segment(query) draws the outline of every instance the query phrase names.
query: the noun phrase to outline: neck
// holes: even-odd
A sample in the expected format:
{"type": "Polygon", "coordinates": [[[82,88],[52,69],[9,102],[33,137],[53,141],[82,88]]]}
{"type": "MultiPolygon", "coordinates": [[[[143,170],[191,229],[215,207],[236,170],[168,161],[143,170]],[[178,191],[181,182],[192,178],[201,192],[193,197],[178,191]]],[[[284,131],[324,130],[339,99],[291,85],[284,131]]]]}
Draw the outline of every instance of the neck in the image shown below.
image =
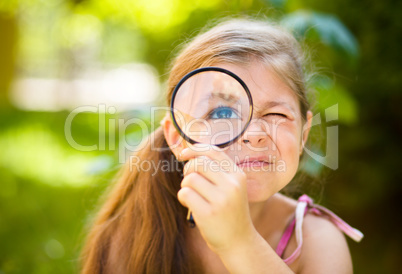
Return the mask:
{"type": "Polygon", "coordinates": [[[258,222],[261,218],[262,214],[264,214],[266,207],[267,201],[263,201],[265,202],[259,202],[253,203],[255,202],[249,203],[249,206],[250,216],[254,225],[258,224],[258,222]]]}
{"type": "Polygon", "coordinates": [[[271,225],[266,222],[267,220],[267,216],[269,216],[273,217],[272,210],[276,207],[272,205],[275,203],[276,197],[277,199],[276,194],[272,195],[268,200],[260,202],[250,202],[249,204],[250,216],[254,226],[260,233],[261,229],[266,230],[268,225],[271,225]]]}

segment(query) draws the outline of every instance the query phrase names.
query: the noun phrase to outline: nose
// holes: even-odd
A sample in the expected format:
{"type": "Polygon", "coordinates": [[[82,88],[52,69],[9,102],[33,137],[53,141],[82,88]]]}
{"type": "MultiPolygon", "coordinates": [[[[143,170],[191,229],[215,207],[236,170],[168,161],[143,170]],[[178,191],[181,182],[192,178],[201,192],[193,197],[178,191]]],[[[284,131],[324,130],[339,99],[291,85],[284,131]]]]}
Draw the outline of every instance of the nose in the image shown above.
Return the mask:
{"type": "Polygon", "coordinates": [[[245,143],[249,143],[252,147],[259,147],[266,146],[269,138],[268,134],[269,130],[265,124],[261,119],[253,119],[244,133],[241,139],[241,142],[245,143]]]}

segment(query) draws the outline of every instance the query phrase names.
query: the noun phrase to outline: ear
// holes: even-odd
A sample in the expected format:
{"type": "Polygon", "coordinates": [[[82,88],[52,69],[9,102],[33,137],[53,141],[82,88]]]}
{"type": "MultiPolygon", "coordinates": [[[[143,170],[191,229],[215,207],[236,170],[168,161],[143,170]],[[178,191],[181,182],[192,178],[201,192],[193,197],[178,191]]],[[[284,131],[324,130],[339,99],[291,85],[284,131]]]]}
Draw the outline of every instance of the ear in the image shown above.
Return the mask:
{"type": "Polygon", "coordinates": [[[313,114],[310,110],[308,111],[306,116],[307,120],[305,124],[303,125],[302,130],[302,141],[300,149],[300,155],[302,154],[304,146],[306,143],[307,142],[309,133],[311,128],[313,116],[313,114]]]}
{"type": "Polygon", "coordinates": [[[183,139],[175,127],[173,123],[169,114],[167,113],[166,115],[161,122],[161,126],[162,126],[165,138],[166,141],[173,154],[177,157],[185,147],[185,143],[183,139]]]}

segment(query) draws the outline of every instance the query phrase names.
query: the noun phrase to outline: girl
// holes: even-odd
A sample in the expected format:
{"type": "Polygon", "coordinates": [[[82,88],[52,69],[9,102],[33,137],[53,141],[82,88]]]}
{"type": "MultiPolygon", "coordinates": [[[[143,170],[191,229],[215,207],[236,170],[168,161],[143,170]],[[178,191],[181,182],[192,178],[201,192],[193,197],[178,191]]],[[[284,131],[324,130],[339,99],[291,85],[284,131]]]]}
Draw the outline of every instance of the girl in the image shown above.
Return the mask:
{"type": "Polygon", "coordinates": [[[299,46],[293,36],[278,28],[266,23],[244,20],[233,20],[221,24],[195,38],[175,59],[169,76],[167,98],[170,103],[173,90],[183,76],[197,68],[213,66],[229,70],[239,76],[248,86],[254,102],[253,120],[240,139],[225,149],[193,145],[183,141],[168,114],[163,120],[160,127],[153,134],[143,149],[135,155],[143,161],[154,161],[151,166],[159,167],[158,162],[169,162],[172,168],[168,170],[139,170],[131,167],[129,162],[124,166],[114,189],[103,206],[89,235],[83,254],[83,273],[323,273],[352,273],[352,264],[347,244],[341,230],[358,240],[362,237],[360,232],[350,227],[328,210],[314,204],[307,196],[303,196],[297,201],[278,193],[291,181],[297,171],[304,144],[307,140],[312,117],[306,97],[306,86],[303,75],[299,46]],[[191,228],[186,221],[187,209],[192,211],[196,224],[196,228],[191,228]],[[210,163],[228,163],[225,167],[212,169],[210,163]],[[266,129],[267,125],[276,125],[276,131],[266,129]],[[185,167],[176,163],[187,161],[185,167]],[[275,168],[275,163],[280,163],[281,168],[275,168]]]}

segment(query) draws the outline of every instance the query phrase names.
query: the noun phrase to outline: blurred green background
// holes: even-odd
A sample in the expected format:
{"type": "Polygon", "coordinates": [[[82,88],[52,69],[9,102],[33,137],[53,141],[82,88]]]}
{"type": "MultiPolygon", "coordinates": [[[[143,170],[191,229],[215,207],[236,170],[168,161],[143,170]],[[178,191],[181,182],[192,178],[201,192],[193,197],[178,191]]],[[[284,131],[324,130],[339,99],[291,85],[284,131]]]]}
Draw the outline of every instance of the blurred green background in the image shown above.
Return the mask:
{"type": "MultiPolygon", "coordinates": [[[[84,228],[97,206],[97,202],[119,167],[119,144],[136,145],[143,136],[143,128],[154,124],[149,113],[150,105],[164,105],[157,93],[163,89],[169,62],[176,52],[179,45],[195,35],[208,21],[228,16],[249,16],[266,20],[272,19],[291,29],[307,48],[316,74],[310,83],[319,102],[315,107],[315,112],[324,114],[326,108],[338,104],[339,118],[316,131],[325,135],[325,126],[335,125],[339,126],[339,168],[332,170],[308,158],[303,168],[311,180],[322,182],[323,186],[307,192],[366,235],[360,244],[349,241],[356,273],[399,273],[402,241],[399,224],[401,213],[401,183],[402,125],[402,54],[402,1],[390,0],[385,1],[251,0],[236,1],[224,0],[195,1],[175,0],[0,0],[0,269],[0,273],[76,273],[79,253],[85,233],[84,228]],[[87,151],[74,147],[65,131],[65,122],[75,114],[71,123],[71,136],[77,144],[88,147],[87,151]],[[118,124],[118,119],[126,121],[140,117],[145,123],[118,124]]],[[[309,148],[325,155],[325,146],[310,143],[309,148]]],[[[161,114],[156,112],[156,121],[161,114]]]]}

